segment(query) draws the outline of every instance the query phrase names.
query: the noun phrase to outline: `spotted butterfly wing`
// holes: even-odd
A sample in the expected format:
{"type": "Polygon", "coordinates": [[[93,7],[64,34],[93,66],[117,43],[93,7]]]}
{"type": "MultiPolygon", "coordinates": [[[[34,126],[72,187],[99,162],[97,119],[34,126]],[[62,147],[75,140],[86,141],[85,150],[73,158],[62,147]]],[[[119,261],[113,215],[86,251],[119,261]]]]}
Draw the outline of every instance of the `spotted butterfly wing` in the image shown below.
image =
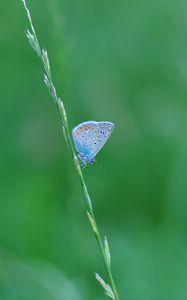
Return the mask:
{"type": "Polygon", "coordinates": [[[106,143],[110,136],[114,127],[114,124],[110,122],[104,121],[98,122],[92,121],[89,121],[82,123],[77,126],[73,129],[73,137],[75,145],[76,148],[83,163],[93,163],[95,155],[99,152],[104,145],[106,143]]]}

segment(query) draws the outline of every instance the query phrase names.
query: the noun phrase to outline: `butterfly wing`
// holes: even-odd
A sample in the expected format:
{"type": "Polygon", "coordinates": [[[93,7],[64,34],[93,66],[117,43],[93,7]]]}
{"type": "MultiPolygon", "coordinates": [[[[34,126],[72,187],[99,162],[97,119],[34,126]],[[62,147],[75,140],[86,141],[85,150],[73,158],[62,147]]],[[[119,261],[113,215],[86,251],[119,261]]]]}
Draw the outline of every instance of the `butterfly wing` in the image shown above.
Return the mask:
{"type": "Polygon", "coordinates": [[[77,151],[81,154],[82,154],[89,159],[92,159],[100,150],[109,138],[111,134],[114,127],[114,124],[110,122],[103,122],[88,121],[83,123],[82,123],[77,126],[73,129],[73,137],[77,151]]]}
{"type": "Polygon", "coordinates": [[[97,139],[96,143],[95,156],[101,149],[108,140],[110,137],[114,128],[114,124],[110,122],[106,121],[100,121],[102,122],[97,122],[97,125],[99,129],[98,141],[97,139]]]}

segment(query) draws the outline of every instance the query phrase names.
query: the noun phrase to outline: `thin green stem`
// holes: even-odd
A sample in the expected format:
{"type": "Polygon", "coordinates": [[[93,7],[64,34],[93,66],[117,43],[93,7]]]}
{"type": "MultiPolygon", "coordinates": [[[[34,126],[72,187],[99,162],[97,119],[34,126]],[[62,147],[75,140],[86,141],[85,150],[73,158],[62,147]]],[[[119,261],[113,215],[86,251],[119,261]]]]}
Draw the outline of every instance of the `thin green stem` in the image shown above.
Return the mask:
{"type": "Polygon", "coordinates": [[[111,286],[113,290],[115,296],[115,300],[119,300],[119,298],[117,290],[113,277],[106,255],[103,245],[103,244],[99,230],[97,224],[94,214],[93,210],[92,212],[90,212],[91,215],[95,225],[97,234],[95,234],[96,238],[96,239],[101,250],[104,261],[104,266],[105,264],[106,271],[110,280],[111,286]]]}
{"type": "MultiPolygon", "coordinates": [[[[40,47],[40,45],[36,33],[32,20],[30,12],[26,4],[26,0],[21,0],[25,8],[30,26],[31,31],[27,30],[26,34],[30,44],[41,60],[44,70],[44,81],[55,103],[59,113],[62,125],[64,137],[72,155],[77,172],[78,173],[81,185],[88,210],[88,216],[97,241],[103,257],[106,270],[112,290],[111,293],[108,285],[104,283],[106,287],[105,292],[111,299],[115,300],[119,300],[118,292],[117,291],[111,271],[109,259],[105,250],[99,231],[94,214],[91,199],[88,192],[86,184],[84,180],[79,158],[77,156],[75,149],[74,143],[73,143],[68,124],[66,112],[63,101],[58,96],[55,87],[53,83],[48,55],[46,50],[40,47]]],[[[109,247],[108,250],[109,253],[109,247]]]]}

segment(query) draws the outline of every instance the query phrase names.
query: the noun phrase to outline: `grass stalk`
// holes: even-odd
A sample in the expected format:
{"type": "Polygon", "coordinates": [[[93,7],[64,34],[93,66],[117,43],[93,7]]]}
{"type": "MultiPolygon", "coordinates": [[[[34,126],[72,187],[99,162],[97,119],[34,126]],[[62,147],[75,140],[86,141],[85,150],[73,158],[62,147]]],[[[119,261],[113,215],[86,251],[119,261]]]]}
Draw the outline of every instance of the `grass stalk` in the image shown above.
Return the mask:
{"type": "Polygon", "coordinates": [[[109,284],[105,283],[105,281],[96,273],[96,278],[99,282],[103,288],[106,295],[110,298],[114,300],[119,300],[118,292],[116,288],[111,270],[110,263],[110,252],[106,236],[103,242],[97,225],[93,210],[92,202],[88,192],[86,184],[83,175],[79,159],[76,153],[73,141],[70,132],[65,108],[64,103],[61,99],[57,94],[56,89],[53,83],[48,55],[47,50],[41,47],[37,37],[35,29],[32,20],[31,15],[25,0],[21,0],[25,9],[30,27],[30,31],[27,28],[26,35],[31,46],[38,56],[42,63],[44,70],[44,81],[55,104],[58,110],[60,117],[63,130],[64,137],[68,147],[69,148],[74,161],[75,167],[77,171],[80,181],[84,196],[87,206],[87,213],[91,226],[100,249],[103,257],[104,263],[108,277],[109,284]]]}

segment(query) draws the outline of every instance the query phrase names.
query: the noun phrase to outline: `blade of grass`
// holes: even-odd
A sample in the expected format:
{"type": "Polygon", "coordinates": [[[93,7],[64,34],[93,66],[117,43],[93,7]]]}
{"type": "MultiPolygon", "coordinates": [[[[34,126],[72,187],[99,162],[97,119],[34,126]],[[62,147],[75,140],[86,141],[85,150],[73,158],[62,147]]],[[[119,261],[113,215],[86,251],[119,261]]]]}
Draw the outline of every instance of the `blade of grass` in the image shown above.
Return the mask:
{"type": "Polygon", "coordinates": [[[92,204],[83,175],[79,159],[77,157],[74,145],[70,132],[65,108],[64,103],[57,94],[56,89],[53,83],[48,55],[47,50],[41,47],[38,40],[29,9],[28,8],[25,0],[21,0],[25,9],[30,26],[30,31],[27,28],[26,35],[31,46],[38,56],[42,63],[44,70],[44,81],[49,91],[49,92],[55,103],[59,113],[62,125],[64,137],[68,147],[70,149],[74,162],[80,181],[84,196],[87,206],[88,212],[87,212],[90,223],[103,257],[106,270],[110,284],[106,284],[102,278],[97,274],[96,278],[104,289],[106,295],[111,298],[115,300],[119,300],[119,298],[115,283],[112,274],[110,264],[110,252],[108,244],[106,237],[103,244],[99,231],[94,214],[92,204]]]}

